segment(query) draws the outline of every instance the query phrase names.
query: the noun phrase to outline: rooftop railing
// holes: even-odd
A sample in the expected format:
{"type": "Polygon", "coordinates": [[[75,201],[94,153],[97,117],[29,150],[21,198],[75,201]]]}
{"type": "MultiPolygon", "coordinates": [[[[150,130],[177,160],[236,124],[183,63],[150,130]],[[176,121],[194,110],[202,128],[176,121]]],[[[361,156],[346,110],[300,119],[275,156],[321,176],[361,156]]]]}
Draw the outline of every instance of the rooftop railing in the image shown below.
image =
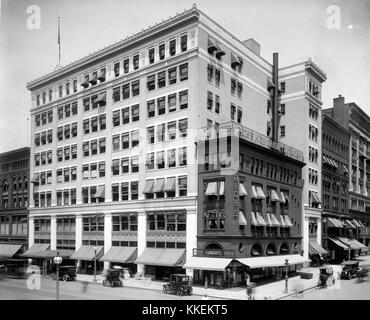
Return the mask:
{"type": "Polygon", "coordinates": [[[216,127],[214,125],[205,127],[201,129],[205,134],[204,139],[208,138],[209,139],[216,138],[217,134],[221,137],[230,136],[236,136],[244,140],[252,143],[267,149],[276,151],[283,155],[298,161],[304,162],[303,152],[299,150],[280,142],[274,142],[271,138],[253,130],[242,125],[232,122],[225,122],[216,127]]]}

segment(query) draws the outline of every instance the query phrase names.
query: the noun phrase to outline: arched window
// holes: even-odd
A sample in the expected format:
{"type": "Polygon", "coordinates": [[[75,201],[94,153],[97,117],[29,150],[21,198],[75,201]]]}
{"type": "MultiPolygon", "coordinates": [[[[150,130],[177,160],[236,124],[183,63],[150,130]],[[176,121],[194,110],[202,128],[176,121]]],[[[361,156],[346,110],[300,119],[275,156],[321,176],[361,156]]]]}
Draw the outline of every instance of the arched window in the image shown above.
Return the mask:
{"type": "Polygon", "coordinates": [[[256,243],[252,246],[251,251],[251,256],[260,256],[262,254],[262,250],[261,246],[257,243],[256,243]]]}
{"type": "Polygon", "coordinates": [[[271,243],[267,245],[266,250],[266,255],[276,255],[276,248],[274,244],[272,243],[271,243]]]}
{"type": "Polygon", "coordinates": [[[282,243],[284,244],[281,244],[279,252],[279,254],[289,254],[289,247],[287,243],[282,243]]]}
{"type": "Polygon", "coordinates": [[[207,255],[215,256],[219,255],[223,255],[223,250],[221,246],[219,244],[215,243],[211,243],[206,246],[205,246],[204,250],[204,254],[207,255]]]}
{"type": "Polygon", "coordinates": [[[27,177],[24,177],[23,179],[24,189],[25,191],[28,187],[28,181],[27,177]]]}
{"type": "Polygon", "coordinates": [[[17,182],[16,178],[13,178],[13,191],[17,190],[17,182]]]}
{"type": "Polygon", "coordinates": [[[20,176],[18,179],[18,189],[21,190],[22,190],[23,186],[22,179],[20,176]]]}
{"type": "Polygon", "coordinates": [[[9,184],[8,180],[4,180],[2,184],[3,192],[8,192],[9,188],[9,184]]]}

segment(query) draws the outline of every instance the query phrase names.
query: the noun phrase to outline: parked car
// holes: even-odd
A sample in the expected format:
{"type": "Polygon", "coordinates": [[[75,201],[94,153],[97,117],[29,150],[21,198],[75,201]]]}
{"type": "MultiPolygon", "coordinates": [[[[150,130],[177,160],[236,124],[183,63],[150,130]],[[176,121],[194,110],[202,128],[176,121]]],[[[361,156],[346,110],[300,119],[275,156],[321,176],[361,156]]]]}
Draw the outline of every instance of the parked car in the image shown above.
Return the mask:
{"type": "Polygon", "coordinates": [[[103,286],[108,286],[113,287],[117,286],[119,287],[123,287],[123,283],[121,279],[120,278],[121,271],[118,269],[108,269],[105,278],[103,281],[103,286]]]}
{"type": "Polygon", "coordinates": [[[318,285],[323,288],[327,287],[328,285],[330,286],[335,284],[335,280],[334,275],[333,268],[328,266],[323,266],[319,268],[320,272],[318,285]]]}
{"type": "Polygon", "coordinates": [[[27,277],[26,270],[23,266],[21,266],[18,264],[5,264],[7,265],[2,265],[1,268],[4,271],[0,272],[6,277],[13,278],[24,279],[27,277]]]}
{"type": "Polygon", "coordinates": [[[347,279],[349,280],[356,276],[357,272],[359,268],[359,262],[357,261],[347,261],[342,263],[342,267],[343,267],[341,274],[341,279],[347,279]]]}
{"type": "Polygon", "coordinates": [[[360,265],[356,273],[356,276],[360,282],[361,280],[362,282],[363,278],[367,277],[367,276],[369,272],[370,266],[368,265],[362,265],[361,267],[360,265]]]}
{"type": "Polygon", "coordinates": [[[169,293],[173,292],[180,296],[184,295],[185,294],[192,295],[192,291],[193,293],[192,287],[189,283],[189,276],[182,274],[173,274],[170,276],[170,280],[168,284],[163,285],[163,292],[165,293],[169,293]]]}
{"type": "MultiPolygon", "coordinates": [[[[76,266],[71,265],[69,266],[60,266],[59,269],[59,280],[68,281],[76,281],[77,276],[76,271],[76,266]]],[[[56,271],[50,274],[50,277],[54,280],[56,280],[56,271]]]]}

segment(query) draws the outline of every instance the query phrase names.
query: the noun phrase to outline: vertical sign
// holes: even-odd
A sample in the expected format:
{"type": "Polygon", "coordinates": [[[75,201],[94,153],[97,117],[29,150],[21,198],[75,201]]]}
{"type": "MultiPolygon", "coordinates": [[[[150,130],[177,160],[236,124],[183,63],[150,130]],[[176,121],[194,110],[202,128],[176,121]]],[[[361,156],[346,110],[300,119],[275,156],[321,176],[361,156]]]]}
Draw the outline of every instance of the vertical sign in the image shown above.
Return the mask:
{"type": "Polygon", "coordinates": [[[233,192],[234,198],[233,196],[233,201],[234,211],[233,209],[234,218],[238,217],[239,207],[239,182],[238,175],[234,175],[233,192]]]}

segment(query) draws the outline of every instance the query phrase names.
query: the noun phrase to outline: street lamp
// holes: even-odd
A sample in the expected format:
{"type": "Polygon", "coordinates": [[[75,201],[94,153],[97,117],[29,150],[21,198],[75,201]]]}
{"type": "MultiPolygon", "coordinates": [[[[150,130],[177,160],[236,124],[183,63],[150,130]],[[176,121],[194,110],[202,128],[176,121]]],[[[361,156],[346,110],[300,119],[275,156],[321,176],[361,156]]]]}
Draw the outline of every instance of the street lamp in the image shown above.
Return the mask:
{"type": "Polygon", "coordinates": [[[97,281],[96,274],[96,263],[97,249],[98,249],[97,246],[94,246],[94,254],[95,252],[94,257],[94,280],[92,281],[96,282],[97,281]]]}
{"type": "Polygon", "coordinates": [[[285,259],[286,272],[285,279],[285,289],[284,293],[287,294],[288,294],[288,274],[289,260],[287,259],[285,259]]]}
{"type": "Polygon", "coordinates": [[[53,260],[55,265],[56,265],[56,300],[59,300],[59,266],[62,262],[62,260],[63,260],[61,256],[59,256],[59,252],[57,252],[57,254],[54,258],[53,260]]]}

